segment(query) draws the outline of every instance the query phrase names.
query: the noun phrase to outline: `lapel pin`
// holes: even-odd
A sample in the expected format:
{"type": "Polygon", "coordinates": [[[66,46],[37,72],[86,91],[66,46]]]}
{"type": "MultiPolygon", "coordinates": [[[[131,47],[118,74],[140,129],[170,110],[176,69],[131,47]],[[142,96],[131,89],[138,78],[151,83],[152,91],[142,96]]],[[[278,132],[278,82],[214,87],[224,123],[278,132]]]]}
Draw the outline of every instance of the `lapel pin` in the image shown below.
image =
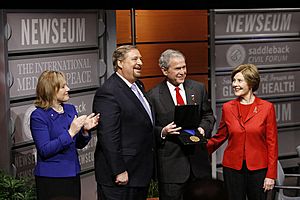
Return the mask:
{"type": "Polygon", "coordinates": [[[255,107],[253,112],[256,113],[257,113],[257,107],[255,107]]]}

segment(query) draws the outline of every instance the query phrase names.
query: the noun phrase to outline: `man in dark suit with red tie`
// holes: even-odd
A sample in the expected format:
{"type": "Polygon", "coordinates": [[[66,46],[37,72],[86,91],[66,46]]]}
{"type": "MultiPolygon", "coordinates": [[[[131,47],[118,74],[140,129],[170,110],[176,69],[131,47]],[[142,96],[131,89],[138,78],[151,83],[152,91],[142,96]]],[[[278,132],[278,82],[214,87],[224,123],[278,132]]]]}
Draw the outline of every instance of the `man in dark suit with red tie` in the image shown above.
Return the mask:
{"type": "Polygon", "coordinates": [[[97,144],[95,152],[95,173],[97,184],[98,199],[105,200],[145,200],[147,195],[148,187],[154,171],[154,150],[153,119],[151,105],[144,95],[142,84],[137,80],[141,75],[142,66],[141,55],[136,47],[129,45],[125,45],[117,48],[113,54],[113,64],[115,68],[115,72],[97,91],[94,97],[93,106],[93,112],[100,113],[101,121],[98,126],[97,133],[97,144]]]}
{"type": "Polygon", "coordinates": [[[174,115],[175,105],[186,104],[199,104],[200,123],[197,129],[202,134],[209,138],[211,135],[215,121],[204,84],[191,80],[186,80],[187,69],[184,55],[180,52],[176,50],[168,49],[161,54],[159,61],[159,65],[163,74],[166,76],[166,79],[148,92],[149,97],[155,112],[156,139],[158,140],[158,167],[159,197],[160,200],[182,200],[185,187],[191,182],[204,178],[211,178],[211,167],[209,158],[205,143],[199,143],[191,145],[183,145],[178,138],[181,128],[174,125],[174,115]]]}

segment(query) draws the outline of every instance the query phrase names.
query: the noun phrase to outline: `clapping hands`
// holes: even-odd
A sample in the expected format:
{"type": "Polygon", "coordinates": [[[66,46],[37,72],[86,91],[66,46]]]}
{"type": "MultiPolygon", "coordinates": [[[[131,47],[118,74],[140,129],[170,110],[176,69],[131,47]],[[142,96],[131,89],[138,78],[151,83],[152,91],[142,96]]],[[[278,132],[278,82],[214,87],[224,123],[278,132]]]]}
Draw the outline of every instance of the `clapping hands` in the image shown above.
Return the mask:
{"type": "Polygon", "coordinates": [[[88,116],[87,115],[83,115],[79,117],[75,116],[70,126],[69,133],[72,136],[70,137],[74,137],[80,130],[83,127],[85,133],[89,130],[93,128],[98,125],[99,120],[100,118],[100,114],[95,115],[95,113],[93,113],[88,116]]]}
{"type": "Polygon", "coordinates": [[[96,116],[95,113],[93,113],[88,116],[86,118],[84,122],[84,125],[83,126],[85,131],[87,131],[93,128],[98,125],[99,119],[100,119],[100,115],[99,112],[96,116]]]}
{"type": "Polygon", "coordinates": [[[76,114],[71,124],[69,130],[69,135],[70,133],[71,137],[74,137],[80,130],[82,128],[87,117],[87,115],[83,115],[79,117],[77,117],[76,114]]]}

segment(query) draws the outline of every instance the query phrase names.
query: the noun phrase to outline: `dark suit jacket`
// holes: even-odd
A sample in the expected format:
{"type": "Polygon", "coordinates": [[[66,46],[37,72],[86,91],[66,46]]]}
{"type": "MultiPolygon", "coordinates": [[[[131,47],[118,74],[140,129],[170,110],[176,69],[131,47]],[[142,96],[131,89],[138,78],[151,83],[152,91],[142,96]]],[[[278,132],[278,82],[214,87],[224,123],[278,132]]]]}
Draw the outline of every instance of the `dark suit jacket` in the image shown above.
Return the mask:
{"type": "Polygon", "coordinates": [[[256,170],[266,168],[268,168],[266,177],[274,179],[277,177],[278,144],[276,116],[273,104],[269,102],[256,97],[244,122],[242,118],[238,106],[239,102],[239,98],[230,101],[223,104],[222,111],[222,119],[221,119],[217,134],[212,137],[207,144],[209,153],[211,153],[217,149],[228,139],[228,143],[223,156],[223,166],[238,170],[242,168],[245,153],[245,155],[248,170],[256,170]]]}
{"type": "MultiPolygon", "coordinates": [[[[195,177],[199,178],[207,176],[211,176],[211,167],[210,162],[205,144],[200,144],[188,146],[183,146],[178,139],[177,135],[168,135],[165,140],[161,140],[161,132],[162,128],[174,120],[174,112],[175,106],[165,80],[149,91],[148,94],[155,112],[156,138],[158,142],[158,177],[159,181],[169,183],[183,183],[189,178],[191,168],[195,177]]],[[[211,107],[208,101],[205,85],[195,81],[189,80],[185,80],[184,85],[188,104],[192,104],[196,103],[200,105],[200,109],[201,121],[199,125],[201,127],[205,130],[207,137],[210,137],[215,121],[211,107]],[[195,102],[192,101],[191,95],[194,95],[195,102]]]]}
{"type": "Polygon", "coordinates": [[[153,165],[154,152],[153,148],[154,142],[153,125],[148,115],[143,106],[135,95],[128,86],[117,74],[113,74],[96,92],[93,103],[93,112],[100,113],[100,122],[97,129],[97,144],[95,152],[95,174],[97,182],[104,185],[114,185],[115,176],[127,170],[129,177],[129,181],[128,186],[147,186],[149,183],[153,174],[153,165]]]}

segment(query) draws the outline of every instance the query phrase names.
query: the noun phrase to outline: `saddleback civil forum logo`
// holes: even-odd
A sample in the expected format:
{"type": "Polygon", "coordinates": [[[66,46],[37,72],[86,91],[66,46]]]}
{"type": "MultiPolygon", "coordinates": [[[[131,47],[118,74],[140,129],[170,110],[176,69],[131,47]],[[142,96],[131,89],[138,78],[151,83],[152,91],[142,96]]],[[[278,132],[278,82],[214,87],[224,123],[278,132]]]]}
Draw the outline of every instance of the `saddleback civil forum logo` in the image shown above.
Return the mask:
{"type": "Polygon", "coordinates": [[[227,62],[231,67],[235,67],[241,64],[243,64],[246,56],[246,52],[243,46],[238,44],[234,44],[236,45],[233,45],[229,48],[228,49],[226,54],[226,58],[227,62]]]}

